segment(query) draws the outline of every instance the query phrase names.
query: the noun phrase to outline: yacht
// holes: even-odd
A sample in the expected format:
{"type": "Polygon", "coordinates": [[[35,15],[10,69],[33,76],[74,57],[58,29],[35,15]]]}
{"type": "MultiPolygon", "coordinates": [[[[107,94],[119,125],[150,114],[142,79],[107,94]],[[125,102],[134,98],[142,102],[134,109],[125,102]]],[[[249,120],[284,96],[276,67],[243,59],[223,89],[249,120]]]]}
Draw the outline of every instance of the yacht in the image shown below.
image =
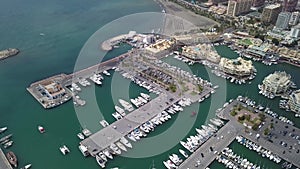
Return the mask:
{"type": "Polygon", "coordinates": [[[59,148],[62,154],[65,155],[70,152],[70,151],[66,145],[63,145],[63,146],[59,148]]]}
{"type": "Polygon", "coordinates": [[[135,137],[131,134],[129,133],[127,136],[129,139],[135,142],[136,142],[136,141],[135,137]]]}
{"type": "Polygon", "coordinates": [[[146,104],[147,102],[148,101],[140,96],[138,96],[138,100],[143,104],[146,104]]]}
{"type": "Polygon", "coordinates": [[[72,88],[73,88],[77,91],[81,91],[81,88],[75,83],[73,83],[71,84],[72,88]]]}
{"type": "Polygon", "coordinates": [[[181,162],[182,163],[183,160],[176,154],[173,154],[169,156],[170,160],[176,165],[178,166],[181,162]]]}
{"type": "Polygon", "coordinates": [[[121,150],[115,145],[117,144],[111,143],[110,148],[112,150],[117,154],[120,155],[121,154],[121,150]]]}
{"type": "Polygon", "coordinates": [[[38,127],[38,129],[40,133],[44,133],[45,131],[44,126],[43,128],[40,124],[38,127]]]}
{"type": "Polygon", "coordinates": [[[109,126],[109,123],[105,120],[101,120],[100,123],[103,127],[105,127],[109,126]]]}
{"type": "Polygon", "coordinates": [[[84,140],[85,137],[84,136],[82,133],[78,133],[77,136],[80,140],[84,140]]]}
{"type": "Polygon", "coordinates": [[[97,155],[96,156],[96,160],[99,165],[101,168],[105,168],[105,165],[106,161],[102,159],[102,158],[97,155]]]}
{"type": "Polygon", "coordinates": [[[184,151],[185,150],[179,149],[179,152],[186,158],[188,158],[188,154],[184,151]]]}
{"type": "Polygon", "coordinates": [[[130,112],[134,110],[133,106],[129,103],[124,100],[120,99],[119,100],[120,104],[127,110],[130,112]]]}
{"type": "Polygon", "coordinates": [[[32,164],[28,164],[23,167],[19,169],[27,169],[31,168],[32,164]]]}
{"type": "Polygon", "coordinates": [[[120,142],[116,142],[116,144],[121,150],[126,151],[127,151],[126,147],[121,143],[120,142]]]}
{"type": "Polygon", "coordinates": [[[7,127],[4,127],[0,128],[0,134],[6,131],[7,129],[7,127]]]}
{"type": "Polygon", "coordinates": [[[142,93],[140,94],[144,99],[149,100],[150,100],[150,96],[148,94],[142,93]]]}
{"type": "Polygon", "coordinates": [[[134,106],[139,107],[141,106],[141,103],[136,99],[130,99],[131,102],[134,106]]]}
{"type": "Polygon", "coordinates": [[[104,70],[103,73],[105,75],[110,76],[110,73],[106,70],[104,70]]]}
{"type": "Polygon", "coordinates": [[[116,112],[111,115],[117,120],[123,119],[122,118],[122,116],[118,113],[116,112]]]}
{"type": "Polygon", "coordinates": [[[119,106],[115,106],[115,110],[121,115],[124,117],[126,115],[124,110],[120,107],[119,106]]]}
{"type": "Polygon", "coordinates": [[[120,142],[126,146],[126,147],[131,148],[132,148],[132,146],[130,142],[124,137],[123,136],[120,140],[120,142]]]}
{"type": "Polygon", "coordinates": [[[177,167],[174,163],[173,164],[171,160],[166,160],[168,161],[163,161],[163,165],[164,164],[166,168],[171,169],[176,169],[177,167]]]}
{"type": "Polygon", "coordinates": [[[99,152],[98,155],[100,157],[105,161],[107,161],[107,157],[105,156],[103,152],[99,152]]]}
{"type": "Polygon", "coordinates": [[[103,154],[107,157],[111,159],[113,159],[113,157],[111,153],[110,153],[108,149],[104,149],[106,150],[103,150],[103,154]]]}
{"type": "Polygon", "coordinates": [[[88,148],[83,145],[79,145],[79,149],[83,155],[84,157],[85,155],[85,157],[89,155],[89,153],[87,149],[88,148]]]}
{"type": "Polygon", "coordinates": [[[12,146],[13,145],[13,141],[11,140],[12,141],[8,141],[8,142],[4,144],[4,148],[8,148],[12,146]]]}
{"type": "Polygon", "coordinates": [[[90,137],[89,136],[93,134],[89,131],[91,130],[85,129],[83,129],[82,132],[86,137],[90,137]]]}

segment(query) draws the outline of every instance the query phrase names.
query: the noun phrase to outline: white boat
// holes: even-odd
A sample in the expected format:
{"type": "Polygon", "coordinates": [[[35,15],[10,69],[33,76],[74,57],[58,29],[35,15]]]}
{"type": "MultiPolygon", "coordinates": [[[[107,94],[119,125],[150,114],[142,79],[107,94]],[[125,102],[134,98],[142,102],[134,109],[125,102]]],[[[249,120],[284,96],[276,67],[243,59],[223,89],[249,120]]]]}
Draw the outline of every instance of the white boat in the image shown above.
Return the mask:
{"type": "Polygon", "coordinates": [[[109,158],[112,159],[113,159],[113,157],[111,153],[110,153],[108,149],[104,149],[106,150],[103,150],[104,155],[109,158]]]}
{"type": "Polygon", "coordinates": [[[104,160],[107,161],[107,157],[105,156],[103,152],[99,152],[98,155],[100,157],[104,160]]]}
{"type": "Polygon", "coordinates": [[[140,94],[144,99],[149,100],[150,100],[150,96],[148,94],[142,93],[140,94]]]}
{"type": "Polygon", "coordinates": [[[59,148],[62,154],[65,155],[70,152],[70,151],[66,145],[63,145],[63,146],[59,148]]]}
{"type": "Polygon", "coordinates": [[[123,136],[120,140],[120,142],[126,146],[126,147],[131,148],[132,148],[132,146],[130,142],[124,137],[123,136]]]}
{"type": "Polygon", "coordinates": [[[120,104],[126,109],[124,110],[128,110],[130,112],[134,110],[133,106],[129,103],[124,100],[120,99],[119,100],[120,104]]]}
{"type": "Polygon", "coordinates": [[[28,164],[23,167],[19,169],[27,169],[31,168],[32,164],[28,164]]]}
{"type": "Polygon", "coordinates": [[[7,127],[4,127],[0,128],[0,134],[6,131],[7,129],[7,127]]]}
{"type": "Polygon", "coordinates": [[[135,142],[136,142],[136,141],[135,137],[131,134],[128,134],[127,137],[131,140],[135,142]]]}
{"type": "Polygon", "coordinates": [[[121,150],[126,151],[127,151],[126,147],[121,143],[120,142],[116,142],[116,144],[121,150]]]}
{"type": "Polygon", "coordinates": [[[82,132],[86,137],[90,137],[89,136],[93,134],[89,131],[91,130],[85,129],[83,129],[82,132]]]}
{"type": "Polygon", "coordinates": [[[133,106],[140,107],[141,106],[140,102],[139,102],[135,99],[130,99],[131,103],[135,105],[133,106]]]}
{"type": "Polygon", "coordinates": [[[185,150],[179,149],[179,152],[186,158],[188,158],[188,154],[184,151],[185,150]]]}
{"type": "Polygon", "coordinates": [[[80,91],[81,91],[81,89],[76,83],[72,83],[71,85],[75,90],[80,91]]]}
{"type": "Polygon", "coordinates": [[[85,157],[89,155],[89,153],[87,147],[86,147],[83,145],[79,145],[79,149],[83,155],[84,157],[85,155],[85,157]]]}
{"type": "Polygon", "coordinates": [[[104,70],[103,73],[105,75],[110,76],[110,73],[108,71],[104,70]]]}
{"type": "Polygon", "coordinates": [[[117,106],[115,106],[115,110],[121,115],[124,117],[125,116],[126,116],[125,112],[121,107],[117,106]]]}
{"type": "Polygon", "coordinates": [[[77,136],[80,140],[83,140],[85,138],[83,134],[82,133],[78,133],[77,136]]]}
{"type": "Polygon", "coordinates": [[[8,148],[12,146],[13,145],[13,141],[11,140],[12,141],[8,141],[8,142],[4,144],[4,148],[8,148]]]}
{"type": "Polygon", "coordinates": [[[117,144],[111,143],[110,148],[110,149],[116,153],[116,154],[120,155],[121,154],[121,150],[115,145],[117,144]]]}
{"type": "Polygon", "coordinates": [[[105,165],[106,161],[102,159],[102,158],[97,155],[96,156],[96,160],[99,165],[101,168],[105,168],[105,165]]]}
{"type": "Polygon", "coordinates": [[[40,133],[44,133],[45,131],[44,126],[43,128],[40,124],[38,127],[38,129],[40,133]]]}
{"type": "Polygon", "coordinates": [[[104,127],[110,126],[109,125],[109,123],[105,120],[101,120],[99,123],[104,127]]]}
{"type": "Polygon", "coordinates": [[[176,154],[173,154],[169,156],[170,160],[176,165],[178,166],[181,162],[182,163],[183,160],[176,154]]]}
{"type": "Polygon", "coordinates": [[[122,118],[122,116],[118,113],[116,112],[111,115],[117,120],[123,119],[122,118]]]}
{"type": "Polygon", "coordinates": [[[148,101],[140,96],[138,96],[138,100],[141,102],[143,103],[141,104],[146,104],[147,102],[148,101]]]}
{"type": "Polygon", "coordinates": [[[178,167],[170,160],[166,160],[168,161],[163,161],[163,165],[164,164],[166,168],[171,169],[175,169],[178,167]]]}

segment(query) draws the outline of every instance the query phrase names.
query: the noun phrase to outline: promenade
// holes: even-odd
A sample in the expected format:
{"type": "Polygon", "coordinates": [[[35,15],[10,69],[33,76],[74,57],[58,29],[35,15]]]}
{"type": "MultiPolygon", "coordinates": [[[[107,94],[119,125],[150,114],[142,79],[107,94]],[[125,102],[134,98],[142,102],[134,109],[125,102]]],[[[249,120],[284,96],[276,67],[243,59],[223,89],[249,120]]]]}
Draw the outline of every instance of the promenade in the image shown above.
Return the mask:
{"type": "Polygon", "coordinates": [[[1,148],[0,149],[0,169],[14,169],[12,167],[9,163],[6,157],[1,148]]]}

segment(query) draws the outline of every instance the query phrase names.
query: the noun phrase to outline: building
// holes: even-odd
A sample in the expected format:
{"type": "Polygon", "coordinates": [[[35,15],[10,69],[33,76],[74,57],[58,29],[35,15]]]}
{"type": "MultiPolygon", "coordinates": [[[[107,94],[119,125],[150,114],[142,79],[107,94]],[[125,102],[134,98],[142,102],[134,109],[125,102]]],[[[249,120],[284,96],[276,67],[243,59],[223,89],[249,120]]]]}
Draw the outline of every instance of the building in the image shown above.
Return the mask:
{"type": "Polygon", "coordinates": [[[281,9],[282,9],[280,4],[271,4],[273,5],[269,5],[264,8],[262,13],[262,17],[261,18],[262,22],[266,23],[270,23],[274,24],[276,21],[278,16],[281,11],[281,9]]]}
{"type": "Polygon", "coordinates": [[[261,86],[259,87],[262,93],[269,96],[271,98],[273,98],[275,96],[277,96],[285,94],[290,87],[292,83],[291,80],[291,76],[285,72],[281,72],[277,71],[272,74],[271,74],[264,78],[264,79],[261,86]]]}
{"type": "Polygon", "coordinates": [[[50,100],[57,99],[62,97],[67,94],[66,93],[65,89],[61,86],[62,85],[58,83],[53,81],[48,81],[50,82],[47,82],[43,84],[39,84],[39,86],[43,94],[44,93],[49,99],[50,100]]]}
{"type": "Polygon", "coordinates": [[[157,40],[154,44],[150,44],[149,46],[145,48],[146,53],[153,55],[162,55],[167,53],[169,49],[171,49],[175,43],[175,41],[174,40],[170,40],[160,39],[161,40],[157,40]]]}
{"type": "Polygon", "coordinates": [[[290,109],[290,110],[296,113],[300,114],[300,89],[295,91],[289,96],[288,104],[290,109]]]}
{"type": "Polygon", "coordinates": [[[278,16],[276,23],[276,28],[279,29],[283,29],[281,30],[286,29],[288,28],[288,24],[290,19],[291,13],[289,12],[281,12],[278,16]]]}
{"type": "Polygon", "coordinates": [[[300,36],[300,24],[297,25],[291,28],[290,35],[290,37],[295,38],[299,38],[300,36]]]}
{"type": "Polygon", "coordinates": [[[253,0],[252,6],[255,7],[260,7],[264,5],[265,4],[265,0],[253,0]]]}
{"type": "Polygon", "coordinates": [[[228,74],[229,74],[241,77],[248,76],[250,76],[254,71],[255,70],[253,65],[252,62],[253,61],[248,60],[250,61],[245,60],[240,57],[236,59],[233,59],[221,58],[219,65],[220,69],[224,72],[228,74]]]}
{"type": "Polygon", "coordinates": [[[209,0],[208,2],[213,4],[224,3],[222,2],[227,2],[229,0],[209,0]]]}
{"type": "Polygon", "coordinates": [[[227,15],[232,16],[234,17],[244,13],[246,13],[250,11],[252,3],[252,0],[229,0],[228,2],[227,11],[227,15]]]}
{"type": "Polygon", "coordinates": [[[197,61],[200,60],[207,60],[211,62],[218,63],[220,62],[220,57],[219,55],[210,44],[197,44],[199,45],[191,46],[186,46],[182,47],[182,55],[189,59],[197,61]]]}
{"type": "Polygon", "coordinates": [[[283,0],[282,5],[283,8],[282,9],[283,12],[294,12],[296,8],[298,1],[299,0],[283,0]]]}
{"type": "Polygon", "coordinates": [[[296,11],[298,12],[293,12],[291,15],[289,22],[290,25],[294,25],[293,26],[298,24],[300,16],[300,12],[296,11]]]}

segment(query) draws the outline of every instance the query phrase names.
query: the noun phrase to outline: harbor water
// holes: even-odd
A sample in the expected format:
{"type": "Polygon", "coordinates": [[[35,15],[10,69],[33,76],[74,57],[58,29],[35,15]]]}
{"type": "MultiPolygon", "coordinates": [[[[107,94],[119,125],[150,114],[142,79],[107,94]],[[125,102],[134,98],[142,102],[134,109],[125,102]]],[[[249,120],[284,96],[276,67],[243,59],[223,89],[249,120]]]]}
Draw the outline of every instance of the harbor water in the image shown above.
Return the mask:
{"type": "MultiPolygon", "coordinates": [[[[14,144],[10,149],[17,155],[20,167],[32,162],[32,168],[43,169],[81,169],[86,168],[95,169],[99,167],[94,158],[84,158],[78,149],[79,141],[76,134],[86,127],[95,132],[101,128],[98,117],[94,112],[95,107],[90,107],[89,99],[84,107],[75,107],[71,101],[52,109],[46,110],[25,90],[31,83],[59,73],[72,73],[76,60],[81,48],[90,36],[103,25],[122,16],[140,12],[161,11],[160,7],[152,0],[134,0],[120,1],[116,0],[104,1],[93,0],[84,2],[79,0],[65,1],[54,0],[45,2],[34,0],[23,1],[17,0],[3,0],[0,9],[0,30],[1,38],[0,49],[13,48],[19,48],[22,53],[8,59],[0,61],[0,126],[8,126],[8,131],[0,135],[1,137],[12,132],[14,144]],[[63,156],[59,150],[60,146],[65,144],[71,149],[70,154],[63,156]],[[46,133],[40,134],[37,129],[37,125],[44,125],[46,133]],[[87,118],[88,124],[80,124],[78,116],[87,118]]],[[[226,99],[235,98],[239,95],[247,96],[262,104],[270,107],[276,112],[294,120],[299,125],[299,119],[293,119],[294,114],[279,109],[279,99],[269,100],[258,94],[257,84],[261,82],[265,76],[277,70],[284,70],[291,74],[295,83],[300,87],[299,68],[285,64],[268,66],[254,62],[257,72],[257,77],[249,84],[237,85],[227,82],[217,90],[216,94],[226,92],[226,99]]],[[[90,93],[95,93],[97,104],[105,119],[110,123],[114,121],[111,115],[114,110],[114,101],[111,95],[112,77],[118,79],[119,88],[113,88],[120,96],[124,95],[122,88],[123,84],[129,83],[129,97],[136,97],[141,92],[146,92],[145,90],[116,74],[105,78],[102,86],[82,88],[80,95],[83,99],[90,93]]],[[[107,168],[116,167],[123,169],[148,169],[154,164],[156,168],[163,169],[162,161],[167,159],[170,153],[178,153],[179,148],[184,148],[178,143],[172,149],[154,156],[143,158],[131,158],[119,156],[108,162],[107,168]]],[[[199,111],[197,111],[198,105],[195,104],[185,109],[181,118],[196,118],[193,127],[197,127],[205,123],[206,119],[214,116],[210,110],[212,100],[214,100],[213,105],[217,107],[224,104],[223,100],[219,101],[208,97],[200,106],[199,111]],[[197,117],[190,117],[192,111],[198,112],[197,117]]],[[[210,80],[208,70],[204,66],[196,64],[190,67],[193,73],[205,79],[210,80]]],[[[175,125],[174,121],[178,115],[174,115],[172,119],[156,129],[149,137],[153,137],[162,133],[173,125],[175,125]]],[[[238,55],[225,46],[220,46],[216,49],[225,57],[236,58],[238,55]]],[[[148,143],[141,141],[133,144],[134,148],[127,153],[144,151],[148,143]]],[[[129,46],[122,46],[116,50],[108,53],[106,59],[112,58],[128,50],[129,46]]],[[[179,64],[179,61],[170,57],[165,60],[171,64],[179,64]]],[[[258,163],[268,165],[268,168],[277,168],[272,164],[256,161],[258,163]]],[[[243,156],[255,159],[256,154],[250,153],[243,156]]],[[[222,164],[212,164],[213,169],[221,168],[222,164]]],[[[211,75],[216,81],[225,82],[221,78],[211,75]]],[[[188,133],[182,133],[187,136],[195,133],[194,128],[188,133]]]]}

